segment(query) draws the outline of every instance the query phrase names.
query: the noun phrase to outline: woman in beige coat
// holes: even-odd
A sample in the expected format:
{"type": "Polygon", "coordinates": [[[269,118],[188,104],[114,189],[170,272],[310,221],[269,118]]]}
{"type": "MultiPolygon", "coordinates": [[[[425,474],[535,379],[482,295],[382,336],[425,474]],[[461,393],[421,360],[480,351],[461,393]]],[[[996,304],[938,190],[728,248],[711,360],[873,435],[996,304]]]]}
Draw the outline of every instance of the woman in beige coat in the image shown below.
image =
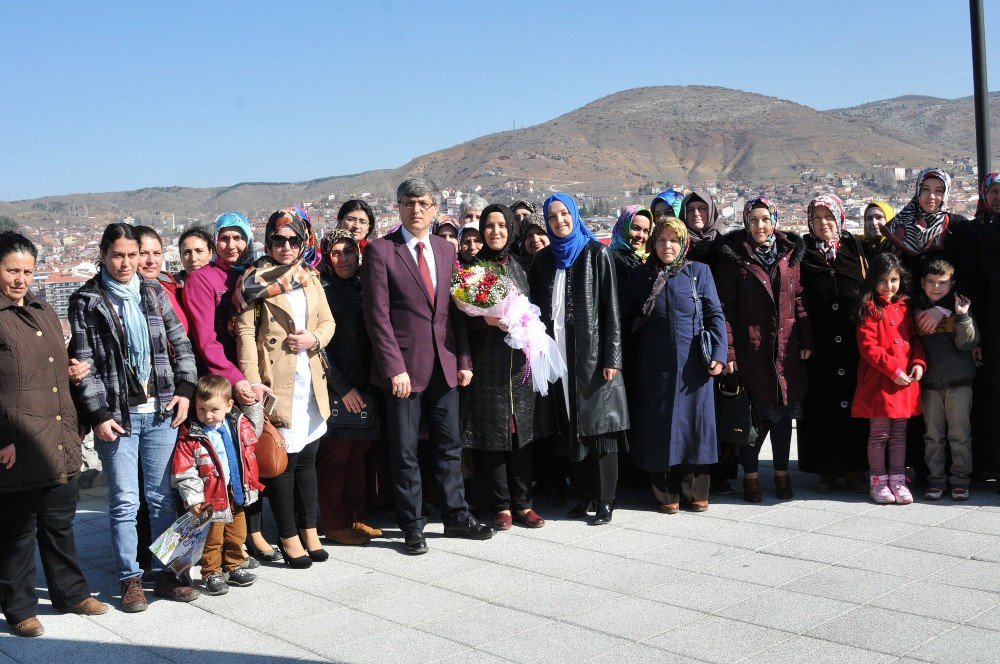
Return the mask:
{"type": "Polygon", "coordinates": [[[287,444],[288,466],[282,474],[262,481],[279,529],[279,547],[289,567],[306,567],[329,558],[319,542],[316,525],[317,488],[315,463],[319,440],[326,430],[326,421],[330,413],[326,372],[319,350],[328,344],[334,333],[334,321],[317,273],[311,264],[315,254],[315,239],[308,220],[300,210],[288,209],[272,213],[265,228],[266,254],[242,278],[234,296],[239,313],[237,353],[241,370],[261,397],[270,392],[276,400],[266,417],[283,433],[287,444]]]}

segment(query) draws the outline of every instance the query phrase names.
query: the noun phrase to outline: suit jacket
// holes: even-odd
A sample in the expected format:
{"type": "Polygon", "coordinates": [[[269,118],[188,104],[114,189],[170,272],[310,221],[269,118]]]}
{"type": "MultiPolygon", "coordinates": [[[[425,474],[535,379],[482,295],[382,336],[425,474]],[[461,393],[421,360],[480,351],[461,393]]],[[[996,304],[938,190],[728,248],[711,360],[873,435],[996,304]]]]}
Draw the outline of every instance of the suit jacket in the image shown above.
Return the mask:
{"type": "Polygon", "coordinates": [[[369,243],[365,249],[361,270],[365,320],[371,337],[373,354],[372,383],[388,389],[392,377],[405,372],[409,374],[412,392],[420,392],[427,388],[437,361],[450,388],[457,386],[457,370],[473,369],[464,320],[451,300],[450,287],[457,252],[450,243],[433,235],[428,235],[428,241],[434,253],[437,283],[433,307],[414,257],[406,246],[401,230],[397,230],[369,243]]]}

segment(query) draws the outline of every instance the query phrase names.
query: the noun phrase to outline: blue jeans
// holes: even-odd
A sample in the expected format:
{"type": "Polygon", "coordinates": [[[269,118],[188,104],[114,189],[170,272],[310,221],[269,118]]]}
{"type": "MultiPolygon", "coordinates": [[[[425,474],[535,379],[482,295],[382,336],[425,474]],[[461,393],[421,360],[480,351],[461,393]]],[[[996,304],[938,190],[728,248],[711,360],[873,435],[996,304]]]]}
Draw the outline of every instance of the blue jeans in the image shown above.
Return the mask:
{"type": "MultiPolygon", "coordinates": [[[[177,516],[170,480],[171,460],[178,432],[170,426],[172,416],[164,416],[159,413],[142,414],[130,413],[132,435],[119,437],[112,443],[95,438],[95,445],[107,479],[112,542],[120,580],[140,576],[142,571],[137,562],[138,538],[136,528],[136,518],[139,507],[138,463],[141,458],[144,481],[143,489],[149,507],[151,532],[154,540],[173,523],[177,516]]],[[[152,568],[158,572],[164,567],[154,555],[152,568]]]]}

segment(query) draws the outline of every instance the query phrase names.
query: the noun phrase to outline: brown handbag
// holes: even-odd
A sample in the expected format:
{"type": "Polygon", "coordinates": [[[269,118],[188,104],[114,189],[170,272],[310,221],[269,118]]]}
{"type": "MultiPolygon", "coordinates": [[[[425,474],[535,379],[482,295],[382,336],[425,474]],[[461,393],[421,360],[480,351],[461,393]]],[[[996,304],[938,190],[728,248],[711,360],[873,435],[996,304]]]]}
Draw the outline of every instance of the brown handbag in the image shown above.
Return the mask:
{"type": "Polygon", "coordinates": [[[278,476],[286,470],[288,462],[287,447],[283,435],[266,417],[263,422],[263,428],[258,438],[255,450],[260,477],[267,479],[278,476]]]}

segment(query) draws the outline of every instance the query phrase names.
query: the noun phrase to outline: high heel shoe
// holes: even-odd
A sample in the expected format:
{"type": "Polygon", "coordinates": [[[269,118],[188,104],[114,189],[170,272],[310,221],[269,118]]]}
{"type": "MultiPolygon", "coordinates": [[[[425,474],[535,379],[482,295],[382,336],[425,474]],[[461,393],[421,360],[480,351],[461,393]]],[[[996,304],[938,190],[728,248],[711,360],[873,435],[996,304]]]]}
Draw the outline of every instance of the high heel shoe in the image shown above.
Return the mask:
{"type": "Polygon", "coordinates": [[[321,548],[316,550],[307,550],[308,558],[315,562],[326,562],[329,558],[329,553],[321,548]]]}
{"type": "Polygon", "coordinates": [[[266,554],[256,547],[251,540],[248,539],[245,543],[245,547],[249,556],[259,561],[273,563],[278,562],[282,560],[282,555],[277,548],[272,547],[271,552],[266,554]]]}
{"type": "Polygon", "coordinates": [[[596,513],[594,518],[592,521],[592,525],[604,525],[610,523],[612,519],[612,515],[615,504],[615,500],[614,498],[607,502],[601,502],[597,504],[596,513]]]}
{"type": "Polygon", "coordinates": [[[285,564],[294,569],[303,569],[311,567],[313,561],[309,555],[305,555],[293,558],[286,553],[280,539],[279,538],[276,545],[282,556],[284,558],[285,564]]]}

